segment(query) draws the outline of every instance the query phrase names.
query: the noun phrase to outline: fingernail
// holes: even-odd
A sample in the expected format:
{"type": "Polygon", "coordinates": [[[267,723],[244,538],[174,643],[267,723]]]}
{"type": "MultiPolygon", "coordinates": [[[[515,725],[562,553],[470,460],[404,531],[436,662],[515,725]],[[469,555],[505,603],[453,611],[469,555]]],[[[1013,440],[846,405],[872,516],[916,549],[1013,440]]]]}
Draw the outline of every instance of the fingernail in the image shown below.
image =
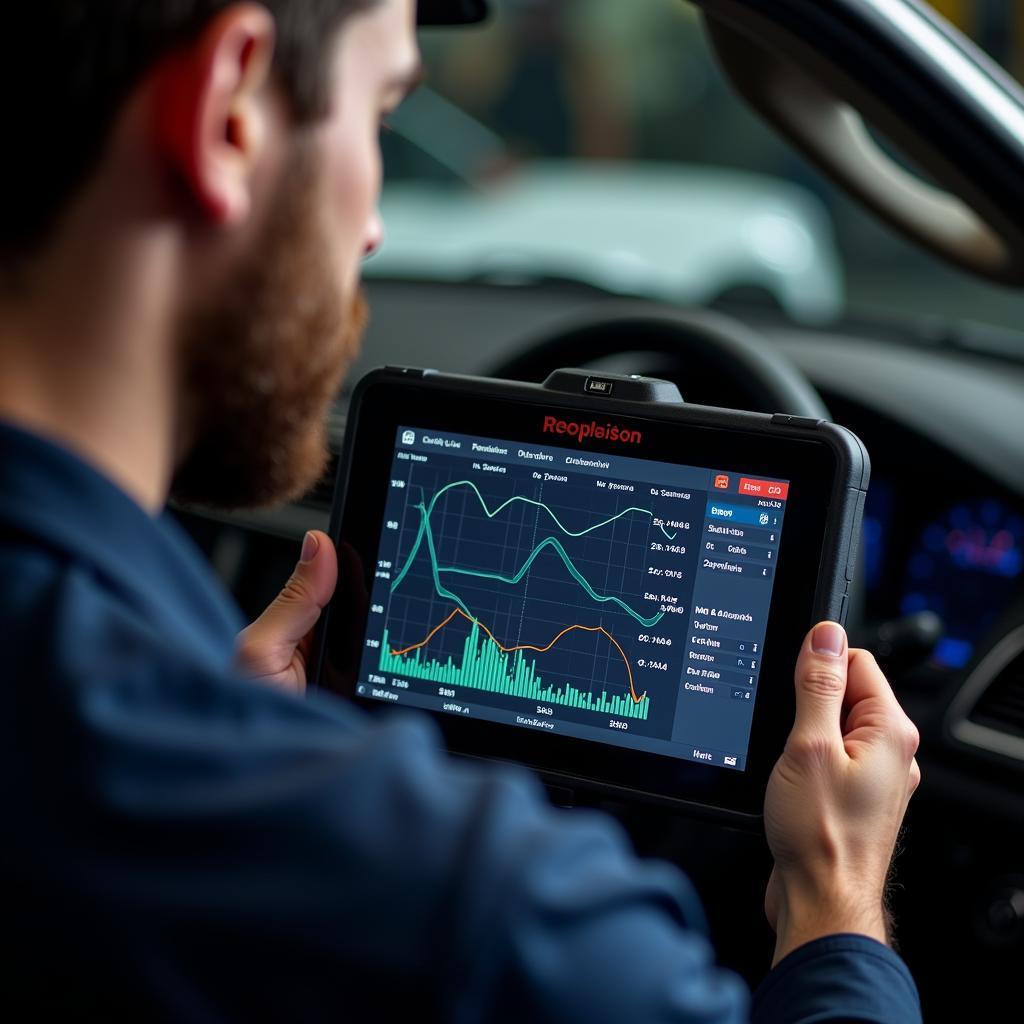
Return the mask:
{"type": "Polygon", "coordinates": [[[838,657],[844,653],[846,642],[846,633],[842,626],[833,622],[824,622],[817,625],[812,632],[812,649],[815,653],[838,657]]]}
{"type": "Polygon", "coordinates": [[[307,532],[303,541],[300,558],[300,564],[309,564],[315,557],[319,547],[319,542],[316,536],[311,532],[307,532]]]}

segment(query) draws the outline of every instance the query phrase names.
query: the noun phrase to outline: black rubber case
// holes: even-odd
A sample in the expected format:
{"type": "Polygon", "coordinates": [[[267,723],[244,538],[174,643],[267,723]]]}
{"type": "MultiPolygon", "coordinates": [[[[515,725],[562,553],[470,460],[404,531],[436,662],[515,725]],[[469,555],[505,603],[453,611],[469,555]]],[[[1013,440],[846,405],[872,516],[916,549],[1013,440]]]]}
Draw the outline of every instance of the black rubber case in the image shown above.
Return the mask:
{"type": "MultiPolygon", "coordinates": [[[[830,422],[783,414],[770,415],[684,404],[675,385],[661,380],[570,370],[557,371],[542,385],[445,374],[430,370],[390,367],[373,371],[360,381],[351,401],[330,526],[331,537],[338,546],[341,576],[338,593],[322,617],[311,663],[311,678],[320,686],[375,712],[395,710],[355,694],[395,433],[400,424],[529,442],[555,443],[524,426],[545,410],[612,417],[641,425],[657,451],[628,454],[664,462],[727,466],[731,463],[799,484],[803,499],[798,509],[787,508],[745,772],[739,772],[566,736],[542,735],[514,726],[441,713],[433,714],[452,753],[526,764],[569,800],[581,788],[618,799],[654,801],[760,828],[765,785],[791,726],[794,707],[792,670],[807,628],[825,618],[845,623],[870,472],[869,454],[854,433],[830,422]]],[[[586,451],[624,454],[613,445],[593,442],[586,451]]]]}

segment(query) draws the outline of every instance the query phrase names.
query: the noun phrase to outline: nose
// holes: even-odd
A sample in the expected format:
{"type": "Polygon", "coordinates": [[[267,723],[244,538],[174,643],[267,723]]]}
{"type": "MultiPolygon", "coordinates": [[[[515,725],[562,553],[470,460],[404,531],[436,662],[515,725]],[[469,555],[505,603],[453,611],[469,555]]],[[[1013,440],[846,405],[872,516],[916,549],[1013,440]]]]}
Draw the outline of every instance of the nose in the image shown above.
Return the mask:
{"type": "Polygon", "coordinates": [[[379,211],[375,211],[368,224],[364,243],[363,258],[369,257],[379,249],[383,241],[384,235],[384,230],[383,223],[380,216],[379,211]]]}

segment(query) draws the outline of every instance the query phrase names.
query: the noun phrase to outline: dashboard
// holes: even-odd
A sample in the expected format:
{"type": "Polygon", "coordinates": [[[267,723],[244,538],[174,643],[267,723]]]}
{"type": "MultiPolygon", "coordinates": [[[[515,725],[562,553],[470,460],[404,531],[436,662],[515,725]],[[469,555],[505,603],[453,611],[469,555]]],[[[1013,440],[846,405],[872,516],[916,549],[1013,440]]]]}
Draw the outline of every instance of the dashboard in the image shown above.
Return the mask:
{"type": "Polygon", "coordinates": [[[866,615],[874,621],[892,620],[931,611],[941,620],[942,634],[927,658],[931,668],[951,671],[968,669],[995,642],[1014,614],[1024,589],[1024,453],[1018,441],[1024,434],[1024,367],[992,358],[842,336],[811,339],[786,333],[779,337],[782,347],[818,387],[835,417],[860,435],[873,456],[872,486],[866,511],[863,570],[866,615]]]}
{"type": "Polygon", "coordinates": [[[865,512],[862,565],[866,614],[870,620],[883,621],[932,612],[941,620],[942,634],[928,656],[927,665],[938,670],[964,670],[983,649],[994,628],[1020,597],[1024,574],[1024,499],[1005,484],[981,472],[941,446],[888,419],[833,395],[827,398],[832,411],[860,435],[873,455],[873,477],[865,512]]]}

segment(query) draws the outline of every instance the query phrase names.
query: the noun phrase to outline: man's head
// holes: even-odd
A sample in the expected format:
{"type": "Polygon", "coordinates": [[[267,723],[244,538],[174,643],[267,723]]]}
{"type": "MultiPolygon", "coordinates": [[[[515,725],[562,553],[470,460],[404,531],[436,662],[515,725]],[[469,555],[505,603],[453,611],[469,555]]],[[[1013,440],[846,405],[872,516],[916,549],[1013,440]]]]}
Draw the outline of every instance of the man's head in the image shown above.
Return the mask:
{"type": "MultiPolygon", "coordinates": [[[[162,285],[173,322],[167,344],[175,388],[177,485],[183,497],[230,505],[263,503],[298,493],[318,477],[326,457],[324,426],[327,406],[353,353],[362,319],[357,277],[361,258],[379,242],[380,120],[402,100],[418,73],[413,0],[266,0],[262,5],[207,0],[38,0],[15,7],[0,82],[9,95],[22,94],[6,134],[17,154],[1,202],[0,287],[8,294],[31,291],[51,252],[87,221],[89,209],[114,209],[116,226],[160,239],[162,285]]],[[[98,258],[106,239],[93,238],[98,258]]]]}

